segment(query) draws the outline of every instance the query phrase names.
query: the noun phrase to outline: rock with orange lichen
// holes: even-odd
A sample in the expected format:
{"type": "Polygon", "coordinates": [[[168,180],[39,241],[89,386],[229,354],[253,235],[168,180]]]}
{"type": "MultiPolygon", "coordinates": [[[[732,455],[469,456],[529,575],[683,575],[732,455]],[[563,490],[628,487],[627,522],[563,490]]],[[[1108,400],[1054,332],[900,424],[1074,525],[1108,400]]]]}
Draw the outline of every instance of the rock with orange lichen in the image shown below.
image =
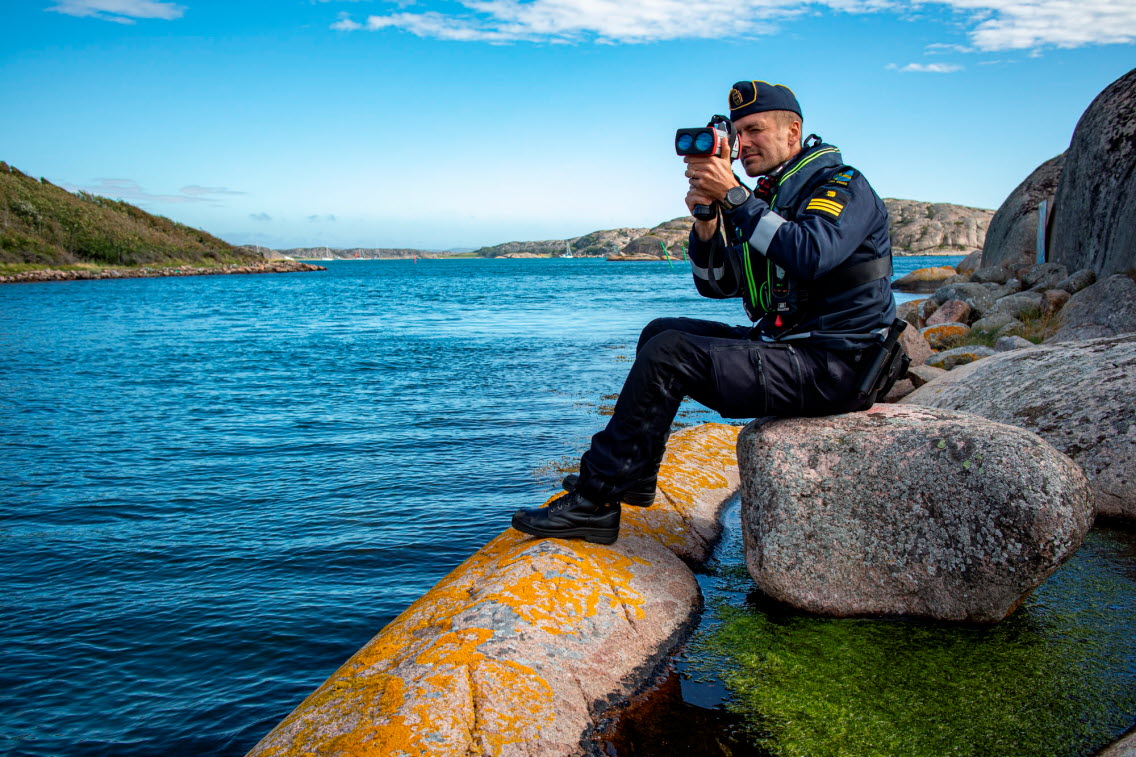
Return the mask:
{"type": "Polygon", "coordinates": [[[683,560],[704,560],[718,531],[718,509],[737,488],[736,427],[710,423],[674,434],[660,472],[656,504],[650,508],[626,508],[619,541],[608,548],[578,540],[540,539],[507,530],[469,558],[371,640],[249,753],[260,756],[311,755],[560,755],[575,754],[604,703],[630,694],[670,649],[690,621],[700,601],[695,577],[683,560]]]}

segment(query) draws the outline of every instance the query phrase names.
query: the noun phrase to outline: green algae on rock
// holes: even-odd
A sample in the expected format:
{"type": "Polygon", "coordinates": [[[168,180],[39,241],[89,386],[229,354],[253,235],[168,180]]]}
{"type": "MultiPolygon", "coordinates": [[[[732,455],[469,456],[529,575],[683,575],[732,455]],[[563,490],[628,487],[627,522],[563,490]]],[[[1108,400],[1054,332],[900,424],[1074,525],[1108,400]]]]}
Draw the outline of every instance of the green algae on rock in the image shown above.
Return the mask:
{"type": "Polygon", "coordinates": [[[807,616],[749,595],[740,549],[733,545],[716,571],[720,585],[708,602],[707,618],[688,651],[692,673],[720,677],[732,692],[731,710],[746,717],[754,741],[772,755],[822,757],[882,755],[929,756],[1069,757],[1094,754],[1136,722],[1136,581],[1136,536],[1129,532],[1098,529],[1090,534],[1081,550],[1030,597],[1018,612],[997,626],[985,627],[901,620],[831,619],[807,616]]]}

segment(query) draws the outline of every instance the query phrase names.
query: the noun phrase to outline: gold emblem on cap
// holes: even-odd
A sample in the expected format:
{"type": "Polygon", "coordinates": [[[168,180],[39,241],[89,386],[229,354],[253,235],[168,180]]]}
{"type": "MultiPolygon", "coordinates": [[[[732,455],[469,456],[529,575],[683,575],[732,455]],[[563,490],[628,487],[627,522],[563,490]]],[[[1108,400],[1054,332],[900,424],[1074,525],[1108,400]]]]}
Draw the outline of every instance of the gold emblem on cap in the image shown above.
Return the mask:
{"type": "Polygon", "coordinates": [[[756,82],[751,81],[751,85],[753,89],[753,94],[749,101],[745,101],[744,95],[736,88],[732,89],[730,95],[730,101],[731,109],[736,110],[754,104],[757,100],[757,91],[756,82]]]}

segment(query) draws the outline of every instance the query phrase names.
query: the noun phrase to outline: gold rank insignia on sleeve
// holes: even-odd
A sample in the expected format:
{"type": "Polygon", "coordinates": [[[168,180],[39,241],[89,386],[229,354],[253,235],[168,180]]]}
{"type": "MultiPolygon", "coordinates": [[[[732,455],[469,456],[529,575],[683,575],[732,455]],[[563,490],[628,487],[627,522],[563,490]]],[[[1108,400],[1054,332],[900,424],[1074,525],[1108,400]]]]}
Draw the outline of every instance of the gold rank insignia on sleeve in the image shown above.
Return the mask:
{"type": "MultiPolygon", "coordinates": [[[[813,197],[809,201],[804,211],[828,216],[835,220],[839,218],[845,206],[844,204],[837,199],[832,199],[828,197],[813,197]]],[[[825,194],[834,194],[826,192],[825,194]]]]}

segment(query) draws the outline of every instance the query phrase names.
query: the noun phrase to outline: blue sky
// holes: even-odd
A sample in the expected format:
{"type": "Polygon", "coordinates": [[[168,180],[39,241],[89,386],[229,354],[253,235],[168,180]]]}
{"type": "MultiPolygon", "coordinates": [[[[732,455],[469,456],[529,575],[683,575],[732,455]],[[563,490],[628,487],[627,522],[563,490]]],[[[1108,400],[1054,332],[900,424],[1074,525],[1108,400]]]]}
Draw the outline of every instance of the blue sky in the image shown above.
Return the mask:
{"type": "Polygon", "coordinates": [[[1136,2],[1128,0],[949,0],[921,3],[886,0],[644,0],[633,4],[604,0],[245,0],[7,0],[0,5],[0,103],[0,160],[63,185],[122,199],[233,241],[274,246],[473,247],[507,241],[566,237],[617,226],[648,226],[685,214],[683,166],[673,152],[674,128],[699,125],[726,108],[726,94],[734,80],[759,78],[793,87],[804,109],[806,129],[841,147],[847,161],[864,172],[881,196],[995,207],[1035,166],[1066,149],[1078,117],[1101,89],[1136,65],[1136,2]]]}

